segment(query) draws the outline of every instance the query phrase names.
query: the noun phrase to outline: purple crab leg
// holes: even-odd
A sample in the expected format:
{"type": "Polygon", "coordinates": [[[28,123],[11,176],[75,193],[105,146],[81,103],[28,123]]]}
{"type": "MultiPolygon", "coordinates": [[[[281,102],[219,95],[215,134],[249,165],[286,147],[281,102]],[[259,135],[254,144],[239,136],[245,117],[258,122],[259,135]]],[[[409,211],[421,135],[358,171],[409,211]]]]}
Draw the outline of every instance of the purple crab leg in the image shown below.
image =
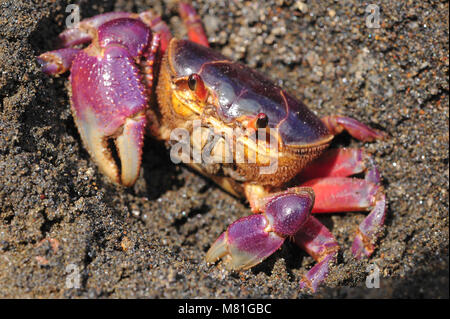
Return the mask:
{"type": "Polygon", "coordinates": [[[381,131],[371,128],[364,124],[354,119],[349,117],[341,116],[333,115],[335,116],[327,116],[321,119],[322,121],[331,133],[335,135],[340,133],[345,129],[350,135],[359,140],[368,142],[373,141],[377,139],[383,139],[387,137],[387,134],[381,131]]]}
{"type": "Polygon", "coordinates": [[[252,267],[261,262],[280,248],[286,238],[295,234],[307,220],[314,202],[314,195],[311,189],[304,188],[294,193],[285,192],[275,196],[266,204],[263,213],[249,216],[240,219],[231,224],[225,232],[220,235],[220,236],[208,251],[206,257],[207,263],[212,263],[221,258],[223,258],[227,268],[232,270],[247,269],[252,267]]]}
{"type": "MultiPolygon", "coordinates": [[[[313,188],[316,195],[316,200],[312,212],[317,213],[364,211],[370,210],[371,212],[360,225],[356,235],[352,250],[355,257],[359,259],[365,256],[369,256],[373,253],[377,239],[381,234],[382,227],[384,223],[387,208],[382,187],[368,180],[354,178],[340,177],[316,178],[301,185],[313,188]]],[[[369,174],[370,178],[376,180],[376,178],[369,174]]]]}
{"type": "Polygon", "coordinates": [[[92,40],[95,33],[99,26],[109,21],[121,18],[132,18],[133,14],[125,12],[109,12],[85,19],[80,22],[72,28],[70,28],[64,31],[58,36],[59,40],[59,45],[62,47],[71,47],[76,45],[88,43],[92,40]]]}
{"type": "Polygon", "coordinates": [[[385,196],[383,193],[379,193],[375,201],[376,203],[370,214],[364,219],[359,226],[354,241],[352,245],[352,252],[356,259],[360,259],[365,257],[369,257],[375,249],[375,244],[378,238],[381,234],[382,228],[384,224],[386,213],[387,207],[385,201],[385,196]]]}
{"type": "Polygon", "coordinates": [[[79,49],[69,48],[62,49],[51,51],[40,55],[37,59],[41,66],[44,73],[51,75],[58,75],[63,73],[69,70],[75,57],[80,51],[79,49]]]}
{"type": "Polygon", "coordinates": [[[309,218],[298,232],[294,235],[294,242],[302,248],[317,261],[317,264],[310,269],[303,277],[300,283],[300,288],[308,288],[314,292],[315,292],[321,283],[327,278],[331,264],[335,262],[339,247],[334,237],[328,229],[314,217],[310,216],[309,218]]]}

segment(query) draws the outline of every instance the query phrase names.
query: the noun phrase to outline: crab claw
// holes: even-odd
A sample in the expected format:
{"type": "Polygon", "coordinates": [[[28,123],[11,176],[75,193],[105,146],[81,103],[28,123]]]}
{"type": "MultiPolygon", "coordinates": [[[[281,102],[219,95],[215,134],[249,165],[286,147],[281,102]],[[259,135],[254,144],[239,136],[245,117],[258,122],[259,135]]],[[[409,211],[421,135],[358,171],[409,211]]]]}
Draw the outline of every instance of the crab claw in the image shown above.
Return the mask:
{"type": "Polygon", "coordinates": [[[294,235],[308,219],[314,202],[314,194],[308,190],[297,193],[283,193],[272,198],[266,205],[262,214],[253,215],[242,218],[231,224],[228,228],[216,241],[206,254],[206,262],[211,263],[223,257],[227,268],[231,270],[248,269],[258,264],[275,252],[283,243],[286,237],[294,235]]]}
{"type": "Polygon", "coordinates": [[[70,79],[71,85],[71,104],[75,121],[83,141],[92,158],[96,161],[101,171],[114,182],[126,186],[131,186],[138,176],[141,160],[144,133],[147,121],[145,115],[148,104],[147,92],[149,83],[146,76],[151,73],[151,69],[142,67],[139,63],[141,57],[147,58],[155,50],[150,31],[143,23],[137,20],[126,18],[121,18],[102,24],[97,31],[98,36],[95,43],[77,54],[72,63],[70,79]]]}

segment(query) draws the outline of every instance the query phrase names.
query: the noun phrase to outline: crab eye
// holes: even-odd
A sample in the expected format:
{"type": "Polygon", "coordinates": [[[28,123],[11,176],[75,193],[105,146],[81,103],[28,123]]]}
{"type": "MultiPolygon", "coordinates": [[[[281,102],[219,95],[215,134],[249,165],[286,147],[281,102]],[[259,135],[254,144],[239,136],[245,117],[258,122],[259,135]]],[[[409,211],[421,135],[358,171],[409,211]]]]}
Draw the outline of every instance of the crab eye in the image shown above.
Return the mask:
{"type": "Polygon", "coordinates": [[[206,101],[208,92],[202,79],[199,74],[193,73],[188,77],[187,82],[187,84],[189,88],[197,99],[204,102],[206,101]]]}
{"type": "Polygon", "coordinates": [[[264,113],[259,113],[257,116],[256,127],[257,129],[262,128],[266,128],[268,124],[269,118],[268,120],[268,116],[264,113]]]}
{"type": "Polygon", "coordinates": [[[195,91],[196,89],[199,78],[199,75],[194,73],[190,75],[188,79],[188,85],[190,89],[190,90],[195,91]]]}

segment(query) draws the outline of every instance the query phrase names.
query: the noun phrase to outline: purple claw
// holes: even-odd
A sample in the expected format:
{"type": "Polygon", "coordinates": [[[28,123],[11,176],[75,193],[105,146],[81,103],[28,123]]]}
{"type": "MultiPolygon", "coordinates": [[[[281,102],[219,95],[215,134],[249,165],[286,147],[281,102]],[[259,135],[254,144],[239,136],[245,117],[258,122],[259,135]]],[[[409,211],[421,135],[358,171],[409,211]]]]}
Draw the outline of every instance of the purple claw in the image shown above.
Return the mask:
{"type": "Polygon", "coordinates": [[[373,253],[377,239],[381,234],[382,227],[385,219],[387,207],[385,201],[385,197],[384,193],[380,192],[377,195],[376,202],[375,206],[371,212],[363,221],[359,226],[356,236],[352,245],[352,252],[356,259],[360,259],[365,257],[369,257],[373,253]]]}
{"type": "Polygon", "coordinates": [[[141,21],[129,18],[121,18],[119,19],[111,20],[101,25],[98,29],[98,38],[99,44],[103,49],[113,45],[119,45],[125,47],[130,55],[135,58],[143,54],[144,50],[148,47],[151,39],[151,30],[141,21]]]}
{"type": "Polygon", "coordinates": [[[308,189],[298,193],[285,193],[276,196],[267,203],[263,214],[253,215],[239,219],[228,227],[228,228],[215,242],[206,255],[206,261],[211,264],[220,258],[224,258],[227,268],[235,270],[242,269],[248,269],[258,264],[279,249],[287,236],[291,236],[296,233],[307,220],[314,202],[314,194],[308,189]]]}
{"type": "Polygon", "coordinates": [[[262,215],[252,215],[240,219],[229,226],[226,232],[223,233],[209,250],[206,256],[206,261],[210,263],[214,262],[218,259],[227,256],[225,260],[227,268],[233,270],[250,268],[261,262],[279,248],[285,239],[272,231],[266,231],[269,224],[266,218],[262,215]]]}
{"type": "Polygon", "coordinates": [[[119,12],[101,15],[81,21],[77,27],[63,32],[60,36],[63,46],[69,46],[94,41],[84,50],[69,48],[48,52],[38,57],[45,73],[56,75],[71,69],[70,81],[71,85],[71,106],[76,124],[84,144],[102,172],[114,182],[126,186],[132,186],[138,175],[141,161],[143,140],[147,122],[146,113],[148,106],[148,93],[153,83],[153,68],[159,43],[159,36],[153,36],[148,26],[140,20],[134,19],[132,14],[119,12]],[[116,157],[112,149],[110,142],[115,142],[116,157]],[[116,163],[116,158],[121,162],[116,163]]]}
{"type": "Polygon", "coordinates": [[[70,78],[72,86],[72,105],[75,121],[86,147],[100,168],[113,182],[127,186],[133,184],[137,177],[140,164],[141,150],[131,148],[142,144],[146,120],[144,114],[147,107],[147,100],[144,86],[141,82],[138,69],[134,62],[133,56],[124,48],[119,46],[109,46],[104,51],[104,58],[100,59],[89,55],[83,51],[75,58],[70,78]],[[120,171],[108,147],[108,139],[115,140],[118,154],[121,160],[128,156],[136,159],[126,162],[121,161],[120,171]],[[127,146],[117,138],[125,134],[131,144],[127,146]],[[129,127],[132,132],[127,132],[129,127]],[[123,77],[127,81],[121,81],[123,77]]]}
{"type": "Polygon", "coordinates": [[[314,203],[314,193],[308,189],[306,189],[300,194],[287,193],[279,195],[270,200],[266,205],[265,214],[274,232],[284,236],[294,236],[301,227],[309,217],[310,210],[314,203]]]}

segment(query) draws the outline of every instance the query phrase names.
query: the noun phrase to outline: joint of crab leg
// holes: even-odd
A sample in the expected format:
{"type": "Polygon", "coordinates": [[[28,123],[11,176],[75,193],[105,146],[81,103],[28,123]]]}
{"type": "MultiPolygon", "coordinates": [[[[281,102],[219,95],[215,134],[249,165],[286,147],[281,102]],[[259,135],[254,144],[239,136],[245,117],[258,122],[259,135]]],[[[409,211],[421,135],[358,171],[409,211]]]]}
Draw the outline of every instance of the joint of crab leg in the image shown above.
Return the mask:
{"type": "Polygon", "coordinates": [[[360,259],[365,257],[369,257],[373,252],[375,248],[375,244],[378,238],[380,237],[385,219],[387,207],[384,193],[381,190],[376,196],[375,205],[371,212],[363,221],[358,228],[357,233],[352,246],[352,252],[356,259],[360,259]]]}
{"type": "Polygon", "coordinates": [[[301,227],[308,217],[314,201],[314,198],[309,191],[298,193],[288,193],[276,196],[267,203],[264,213],[249,216],[242,218],[231,224],[228,228],[216,241],[206,254],[206,261],[211,264],[220,258],[223,258],[227,268],[232,270],[247,269],[252,267],[258,264],[275,252],[283,243],[286,237],[294,235],[301,227]]]}
{"type": "Polygon", "coordinates": [[[331,133],[335,135],[340,133],[345,129],[350,135],[359,140],[368,142],[373,141],[377,139],[383,139],[387,137],[386,133],[369,127],[366,125],[354,119],[349,117],[339,116],[327,116],[322,119],[323,123],[325,124],[331,133]]]}
{"type": "Polygon", "coordinates": [[[58,36],[59,42],[60,47],[71,47],[76,45],[83,44],[90,42],[93,38],[96,29],[101,25],[109,21],[121,18],[131,18],[133,14],[125,12],[111,12],[102,14],[83,20],[72,28],[70,28],[64,31],[58,36]]]}
{"type": "Polygon", "coordinates": [[[80,50],[71,48],[66,48],[44,53],[37,57],[37,59],[41,66],[43,72],[50,75],[58,75],[63,73],[69,70],[72,64],[72,62],[76,55],[80,50]]]}
{"type": "Polygon", "coordinates": [[[150,27],[153,32],[160,35],[160,49],[163,54],[168,46],[170,41],[172,38],[172,34],[167,24],[163,21],[161,17],[155,14],[150,10],[138,14],[139,15],[140,20],[150,27]]]}
{"type": "Polygon", "coordinates": [[[138,20],[130,18],[121,18],[106,22],[98,28],[98,37],[99,45],[104,48],[116,44],[120,45],[126,48],[129,53],[132,57],[137,57],[142,54],[149,44],[151,39],[151,32],[147,26],[142,22],[138,20]]]}
{"type": "Polygon", "coordinates": [[[145,84],[146,89],[149,90],[148,95],[150,95],[153,87],[154,77],[154,71],[158,49],[160,47],[160,43],[161,39],[159,34],[155,33],[153,36],[151,43],[147,50],[144,54],[144,58],[140,64],[141,71],[143,75],[143,80],[145,84]]]}
{"type": "Polygon", "coordinates": [[[304,188],[306,189],[298,193],[287,193],[279,195],[275,197],[266,204],[265,214],[273,231],[283,236],[294,236],[309,217],[310,210],[314,203],[314,194],[310,188],[304,188]]]}

